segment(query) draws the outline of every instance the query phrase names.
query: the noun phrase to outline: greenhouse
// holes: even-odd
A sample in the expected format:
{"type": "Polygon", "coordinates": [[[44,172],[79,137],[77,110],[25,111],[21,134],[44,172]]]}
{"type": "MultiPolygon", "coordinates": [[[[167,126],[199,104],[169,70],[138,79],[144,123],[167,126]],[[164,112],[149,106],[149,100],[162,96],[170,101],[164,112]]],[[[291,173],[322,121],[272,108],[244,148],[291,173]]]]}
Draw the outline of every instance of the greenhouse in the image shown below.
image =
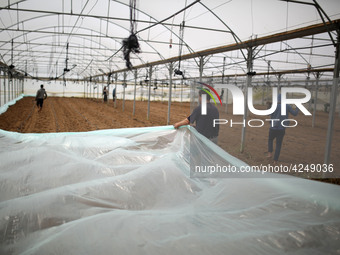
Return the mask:
{"type": "Polygon", "coordinates": [[[337,254],[340,250],[340,187],[340,101],[339,96],[340,42],[340,5],[338,0],[178,0],[170,1],[138,0],[0,0],[0,204],[1,254],[270,254],[337,254]]]}

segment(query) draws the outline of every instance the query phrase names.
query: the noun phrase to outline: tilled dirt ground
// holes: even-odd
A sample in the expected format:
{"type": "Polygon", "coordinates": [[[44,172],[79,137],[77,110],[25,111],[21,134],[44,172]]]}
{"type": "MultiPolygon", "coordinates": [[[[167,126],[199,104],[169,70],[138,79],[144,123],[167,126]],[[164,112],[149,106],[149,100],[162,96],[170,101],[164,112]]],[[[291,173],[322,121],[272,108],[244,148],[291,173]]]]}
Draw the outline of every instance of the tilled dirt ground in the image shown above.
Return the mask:
{"type": "MultiPolygon", "coordinates": [[[[136,101],[136,107],[135,116],[132,115],[133,109],[133,101],[118,101],[115,109],[112,100],[107,103],[94,99],[69,98],[51,97],[44,101],[43,111],[38,112],[33,97],[25,97],[7,110],[4,114],[0,115],[0,129],[17,132],[28,133],[67,132],[78,132],[102,129],[109,129],[133,127],[158,126],[167,125],[168,102],[151,102],[149,120],[147,120],[147,101],[136,101]]],[[[310,168],[315,164],[323,164],[328,122],[328,114],[324,112],[317,112],[315,128],[312,127],[312,117],[300,113],[297,117],[289,116],[299,122],[295,128],[287,128],[282,147],[279,164],[287,166],[293,165],[299,168],[310,168]]],[[[218,145],[232,155],[244,161],[252,166],[268,165],[273,163],[272,159],[266,159],[269,122],[264,120],[269,118],[249,115],[248,119],[261,119],[264,123],[263,127],[254,128],[246,126],[245,148],[242,154],[240,151],[242,124],[235,124],[231,127],[229,122],[242,122],[242,117],[232,115],[232,108],[230,104],[226,115],[225,108],[220,107],[220,118],[228,120],[227,124],[221,125],[218,145]]],[[[340,117],[337,113],[334,122],[332,145],[332,150],[330,161],[335,172],[340,176],[340,117]]],[[[171,103],[171,124],[183,119],[190,114],[190,103],[171,103]]],[[[305,177],[321,177],[318,174],[303,171],[299,173],[291,173],[305,177]]],[[[254,121],[250,125],[259,125],[260,121],[254,121]]],[[[257,106],[258,110],[264,106],[257,106]]]]}
{"type": "MultiPolygon", "coordinates": [[[[123,102],[118,99],[115,109],[112,101],[104,103],[100,100],[92,99],[72,98],[50,97],[44,101],[43,110],[39,113],[33,97],[25,97],[7,110],[4,114],[0,115],[0,128],[6,130],[25,133],[65,132],[78,132],[102,129],[109,129],[133,127],[158,126],[167,125],[167,110],[168,106],[167,102],[161,103],[150,103],[150,117],[147,121],[147,102],[136,101],[135,116],[132,115],[133,107],[133,102],[129,101],[125,101],[123,112],[123,102]]],[[[180,118],[185,118],[189,112],[188,104],[173,103],[171,106],[172,115],[171,121],[173,122],[180,118]]]]}

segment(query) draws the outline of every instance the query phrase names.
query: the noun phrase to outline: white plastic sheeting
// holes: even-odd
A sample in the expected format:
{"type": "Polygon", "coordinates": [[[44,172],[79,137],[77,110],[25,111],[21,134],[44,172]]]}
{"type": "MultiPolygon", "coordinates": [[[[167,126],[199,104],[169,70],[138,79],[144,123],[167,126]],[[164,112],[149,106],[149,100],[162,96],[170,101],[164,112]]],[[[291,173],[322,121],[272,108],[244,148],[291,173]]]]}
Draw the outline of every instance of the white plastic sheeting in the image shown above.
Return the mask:
{"type": "MultiPolygon", "coordinates": [[[[9,107],[13,105],[18,101],[24,97],[24,95],[22,94],[12,100],[1,106],[0,104],[0,115],[7,111],[8,107],[9,107]]],[[[3,102],[3,98],[1,101],[3,102]]],[[[1,94],[0,96],[2,96],[1,94]]]]}
{"type": "Polygon", "coordinates": [[[194,254],[340,254],[340,186],[273,174],[265,174],[266,178],[190,178],[188,156],[189,136],[195,137],[190,145],[200,147],[204,142],[204,154],[211,159],[224,157],[226,162],[242,163],[221,150],[214,144],[201,137],[195,130],[184,128],[176,130],[169,126],[165,127],[107,130],[79,133],[21,134],[0,130],[0,254],[194,254]]]}

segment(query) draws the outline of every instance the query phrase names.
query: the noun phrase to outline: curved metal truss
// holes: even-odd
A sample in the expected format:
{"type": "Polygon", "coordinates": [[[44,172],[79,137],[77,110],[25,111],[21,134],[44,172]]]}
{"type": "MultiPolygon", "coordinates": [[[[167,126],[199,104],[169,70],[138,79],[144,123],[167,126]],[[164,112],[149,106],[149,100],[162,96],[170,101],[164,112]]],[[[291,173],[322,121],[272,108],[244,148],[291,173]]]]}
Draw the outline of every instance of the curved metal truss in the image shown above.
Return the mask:
{"type": "MultiPolygon", "coordinates": [[[[17,70],[37,78],[54,79],[60,77],[67,63],[74,68],[65,75],[69,78],[84,79],[91,77],[107,76],[127,71],[120,49],[122,40],[129,35],[129,4],[127,0],[110,0],[106,1],[88,0],[75,0],[71,1],[59,0],[49,3],[37,0],[8,0],[0,9],[0,61],[7,66],[14,65],[17,70]],[[67,53],[65,45],[69,45],[67,53]]],[[[150,66],[157,66],[158,76],[166,80],[169,75],[168,71],[170,62],[175,66],[181,61],[186,77],[235,76],[247,74],[247,49],[251,43],[262,41],[254,31],[254,19],[249,20],[249,10],[252,17],[257,14],[253,4],[263,4],[255,0],[251,7],[242,5],[243,9],[232,9],[241,5],[229,0],[221,2],[215,1],[156,1],[149,0],[138,2],[137,10],[138,39],[141,43],[142,53],[133,55],[132,62],[134,67],[144,69],[150,66]],[[233,14],[235,12],[239,17],[235,22],[223,13],[233,14]],[[250,21],[253,23],[240,30],[235,24],[242,24],[250,21]],[[184,45],[183,52],[177,50],[184,45]],[[203,62],[204,68],[200,67],[203,62]]],[[[334,66],[334,40],[332,36],[338,28],[326,24],[332,22],[325,13],[332,10],[332,1],[319,0],[320,6],[315,0],[295,1],[279,1],[271,1],[270,5],[279,8],[286,8],[285,26],[278,27],[278,31],[287,33],[290,26],[307,27],[307,24],[295,23],[288,27],[288,23],[296,18],[288,15],[292,7],[303,6],[303,10],[307,13],[305,5],[310,7],[309,14],[314,16],[306,19],[311,24],[324,24],[324,29],[305,35],[302,28],[294,38],[276,36],[280,33],[269,33],[274,40],[263,41],[255,45],[253,69],[259,73],[275,73],[295,70],[324,68],[331,70],[334,66]],[[315,8],[316,6],[321,18],[315,19],[315,8]]],[[[330,17],[339,17],[339,13],[330,13],[330,17]]],[[[133,79],[134,75],[130,72],[127,79],[133,79]]],[[[338,21],[332,20],[338,27],[338,21]]],[[[273,22],[269,19],[264,24],[273,22]]],[[[273,8],[269,12],[276,12],[273,8]]]]}

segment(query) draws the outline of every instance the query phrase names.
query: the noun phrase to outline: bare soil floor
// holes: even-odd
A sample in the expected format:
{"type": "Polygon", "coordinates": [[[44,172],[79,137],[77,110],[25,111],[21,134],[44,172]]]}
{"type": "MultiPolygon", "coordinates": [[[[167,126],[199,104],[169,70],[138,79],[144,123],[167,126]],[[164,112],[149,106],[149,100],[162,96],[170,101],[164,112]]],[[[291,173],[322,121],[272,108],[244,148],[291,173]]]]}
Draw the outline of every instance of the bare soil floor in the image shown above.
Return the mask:
{"type": "MultiPolygon", "coordinates": [[[[103,103],[102,100],[92,99],[70,98],[50,97],[44,101],[44,106],[42,111],[38,113],[34,99],[30,97],[25,97],[7,110],[4,114],[0,115],[0,129],[17,132],[27,133],[72,132],[133,127],[158,126],[167,125],[168,102],[150,102],[150,118],[147,121],[147,101],[136,101],[136,115],[132,116],[133,106],[133,101],[126,101],[118,100],[116,109],[111,99],[108,103],[103,103]]],[[[314,167],[310,164],[323,164],[328,122],[328,113],[317,111],[315,128],[312,127],[312,116],[305,116],[300,113],[297,117],[289,116],[299,122],[295,128],[287,128],[278,164],[288,166],[295,163],[297,167],[314,167]]],[[[269,122],[264,120],[269,118],[249,115],[247,119],[262,119],[265,123],[263,127],[256,128],[246,127],[245,147],[243,153],[240,152],[242,125],[236,123],[231,127],[229,122],[242,122],[242,116],[232,116],[232,105],[228,105],[228,114],[225,113],[225,106],[219,106],[220,118],[228,120],[227,124],[220,126],[218,145],[232,155],[244,161],[252,166],[268,165],[273,163],[272,159],[267,159],[267,149],[269,122]]],[[[337,113],[334,122],[332,145],[332,151],[330,161],[337,176],[340,176],[340,117],[337,113]]],[[[190,114],[190,103],[171,103],[171,124],[183,119],[190,114]]],[[[302,177],[319,178],[321,175],[304,172],[302,173],[291,173],[302,177]]],[[[259,125],[260,121],[252,121],[250,125],[259,125]]],[[[338,179],[333,179],[329,182],[339,183],[338,179]]],[[[257,109],[264,109],[264,106],[256,106],[257,109]]]]}

